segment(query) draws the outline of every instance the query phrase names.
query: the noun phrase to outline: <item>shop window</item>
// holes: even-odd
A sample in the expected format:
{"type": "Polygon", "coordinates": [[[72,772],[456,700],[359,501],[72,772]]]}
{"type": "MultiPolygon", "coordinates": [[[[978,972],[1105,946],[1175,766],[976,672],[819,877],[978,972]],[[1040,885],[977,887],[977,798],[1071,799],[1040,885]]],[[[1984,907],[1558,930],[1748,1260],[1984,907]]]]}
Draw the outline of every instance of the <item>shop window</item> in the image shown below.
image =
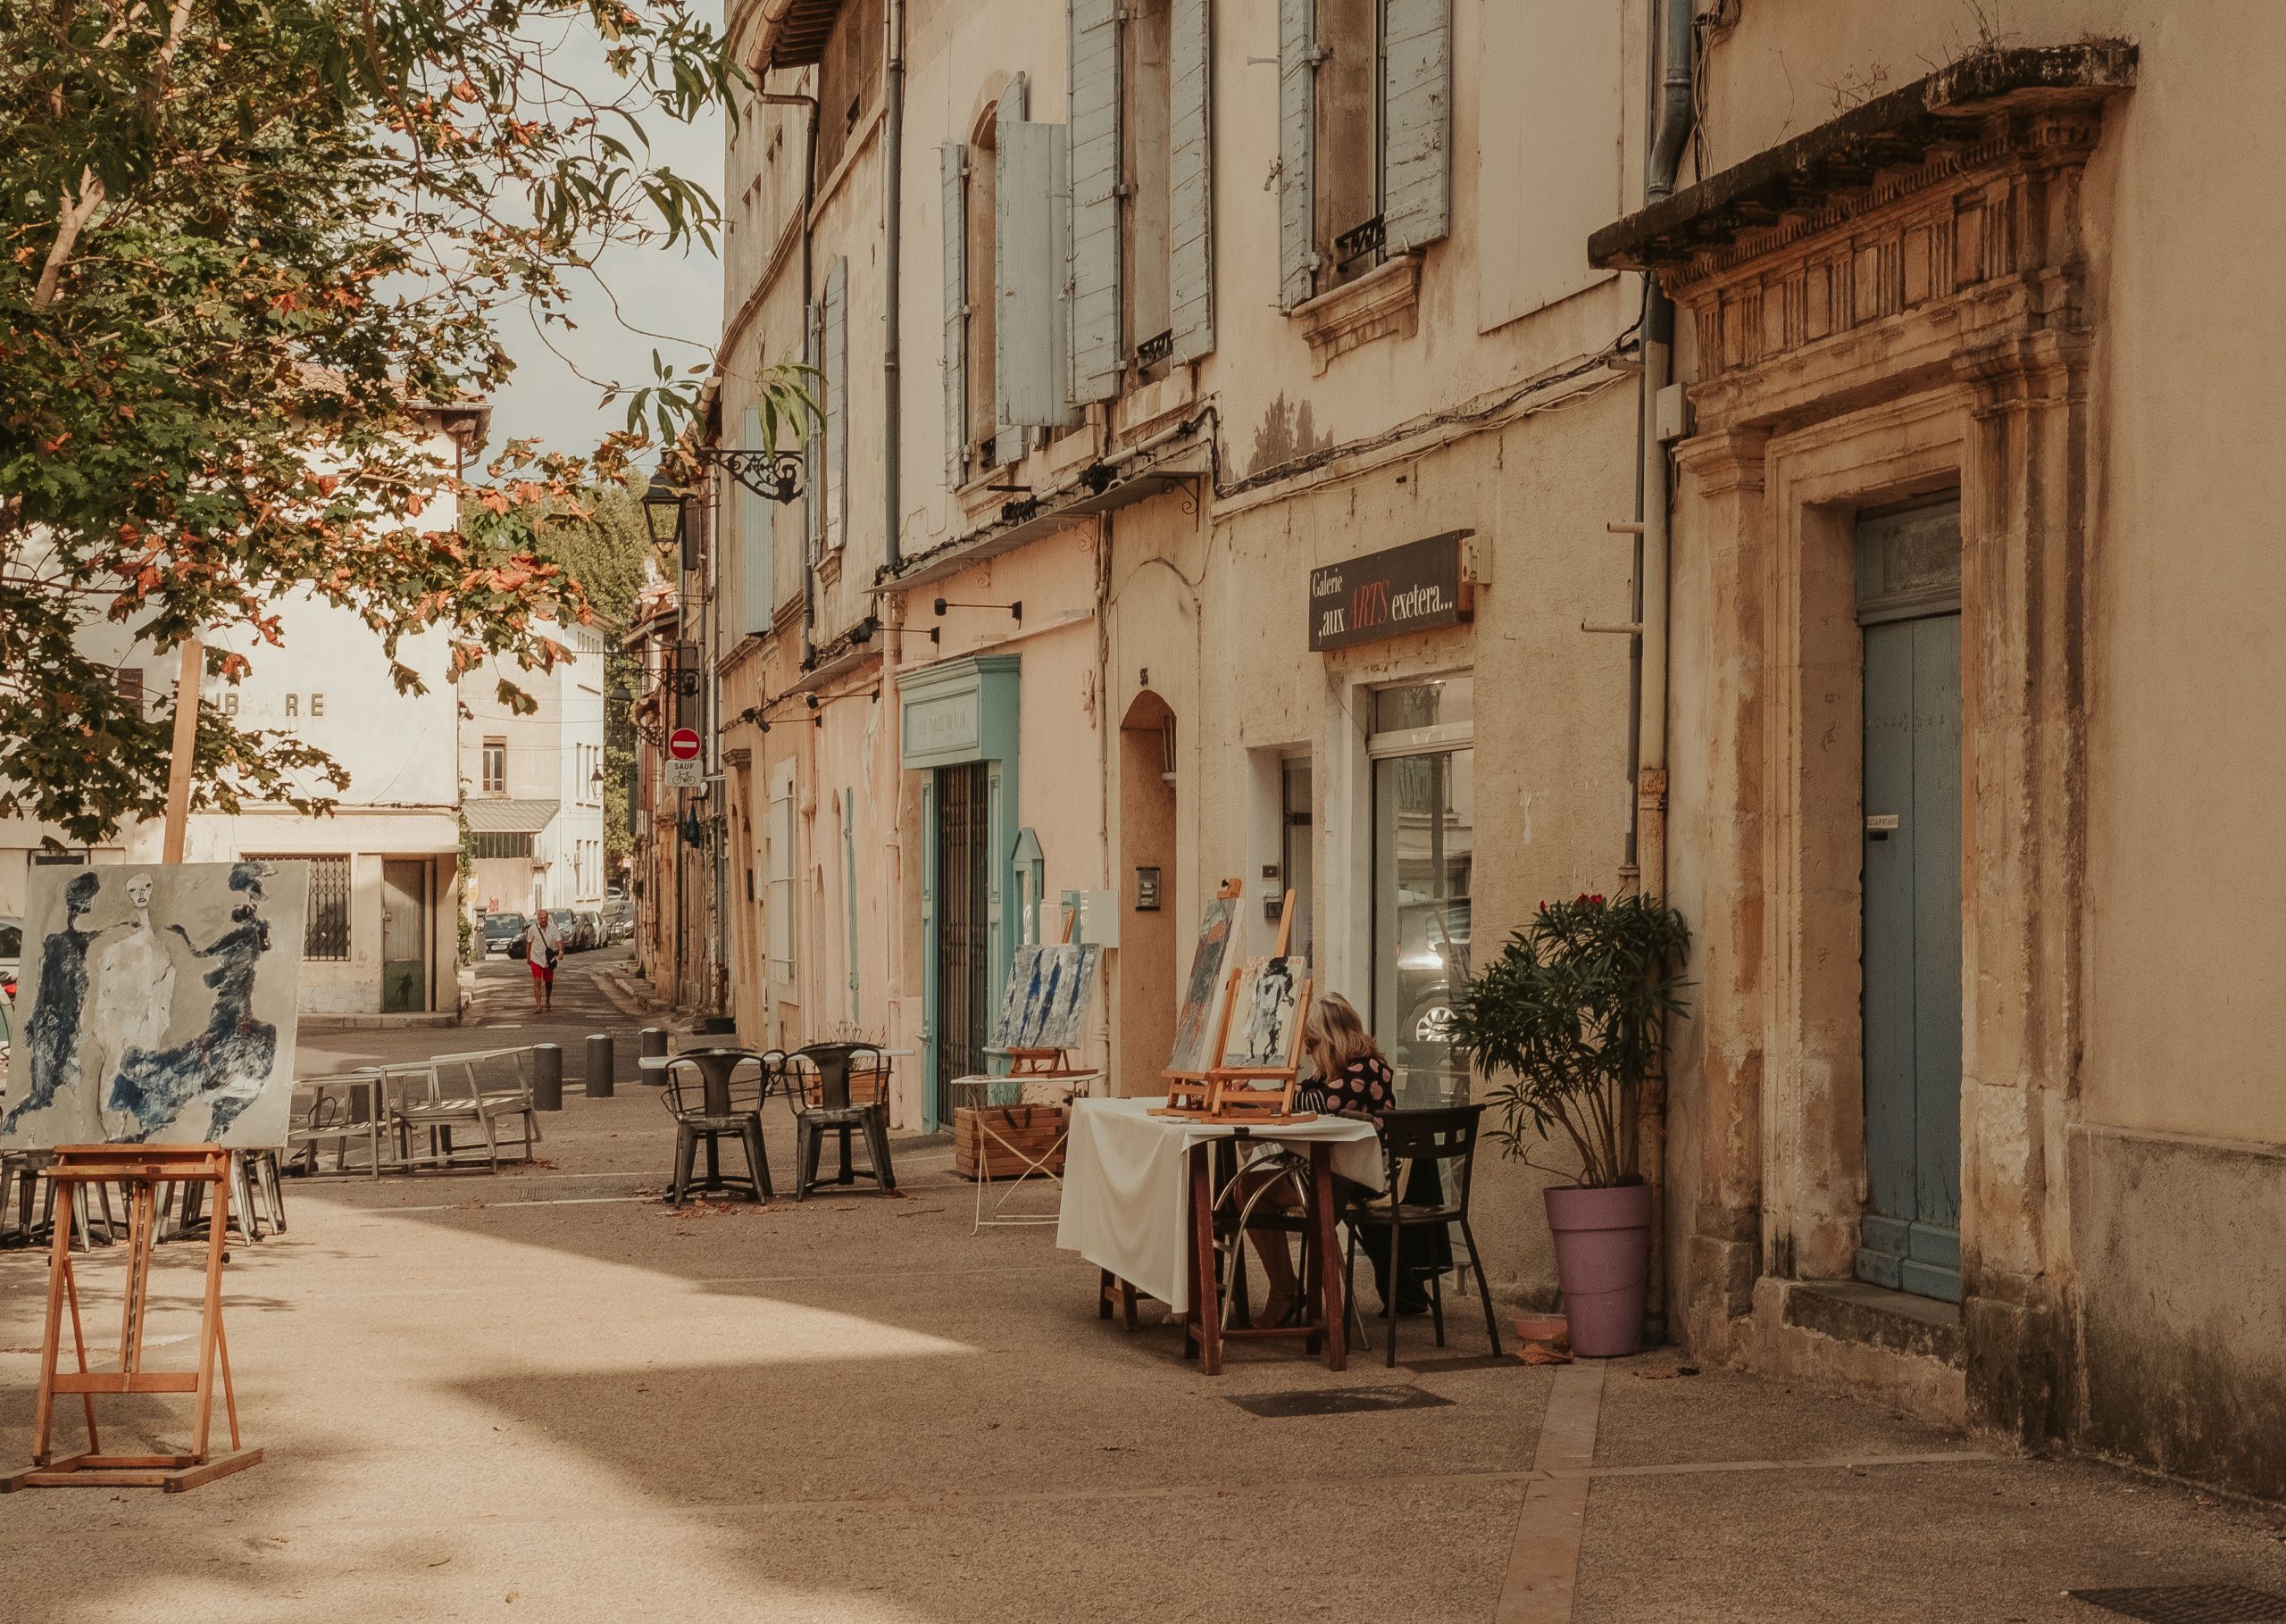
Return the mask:
{"type": "Polygon", "coordinates": [[[303,854],[243,854],[242,862],[301,862],[309,866],[310,884],[303,957],[305,961],[346,962],[350,956],[351,859],[347,854],[312,855],[303,854]]]}
{"type": "Polygon", "coordinates": [[[1368,745],[1373,774],[1373,997],[1375,1030],[1398,1071],[1402,1094],[1408,1103],[1427,1104],[1464,1095],[1467,1068],[1453,1055],[1447,1035],[1452,996],[1469,978],[1473,845],[1473,680],[1457,677],[1375,692],[1368,745]]]}
{"type": "Polygon", "coordinates": [[[505,794],[505,737],[490,737],[484,740],[481,751],[482,789],[486,794],[505,794]]]}

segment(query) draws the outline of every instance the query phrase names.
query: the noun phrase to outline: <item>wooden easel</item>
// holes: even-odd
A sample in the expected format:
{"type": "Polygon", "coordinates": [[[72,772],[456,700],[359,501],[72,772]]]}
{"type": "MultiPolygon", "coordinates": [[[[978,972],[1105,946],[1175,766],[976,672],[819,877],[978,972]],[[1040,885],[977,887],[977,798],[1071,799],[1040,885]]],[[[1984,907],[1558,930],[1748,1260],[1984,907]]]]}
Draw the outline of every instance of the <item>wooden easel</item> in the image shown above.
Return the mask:
{"type": "Polygon", "coordinates": [[[66,1222],[55,1225],[30,1469],[0,1478],[0,1493],[43,1487],[154,1487],[178,1493],[259,1462],[263,1452],[242,1447],[221,1318],[221,1281],[230,1192],[230,1155],[223,1146],[209,1144],[188,1145],[101,1145],[57,1146],[54,1163],[41,1173],[54,1181],[59,1212],[68,1212],[79,1185],[120,1183],[127,1189],[129,1245],[117,1371],[90,1371],[66,1222]],[[142,1357],[153,1244],[156,1237],[159,1186],[213,1186],[196,1370],[188,1371],[146,1371],[142,1357]],[[93,1398],[97,1394],[186,1393],[196,1395],[191,1445],[187,1454],[102,1454],[93,1398]],[[79,1394],[89,1441],[86,1451],[57,1459],[51,1451],[54,1403],[58,1394],[79,1394]],[[216,1455],[208,1447],[213,1395],[218,1374],[230,1434],[230,1453],[216,1455]],[[68,1305],[77,1370],[62,1370],[61,1324],[68,1305]]]}
{"type": "MultiPolygon", "coordinates": [[[[1290,1049],[1282,1064],[1267,1067],[1234,1067],[1222,1065],[1235,1010],[1236,992],[1249,967],[1265,962],[1257,960],[1233,966],[1227,974],[1221,1015],[1212,1047],[1214,1062],[1204,1073],[1170,1073],[1167,1102],[1150,1114],[1201,1117],[1208,1120],[1252,1122],[1313,1120],[1315,1112],[1295,1113],[1292,1109],[1304,1045],[1304,1033],[1313,993],[1314,980],[1306,978],[1299,987],[1290,1049]]],[[[1295,894],[1290,889],[1284,894],[1279,929],[1270,959],[1285,957],[1290,940],[1295,894]]],[[[1218,895],[1235,895],[1239,882],[1232,880],[1218,895]]]]}

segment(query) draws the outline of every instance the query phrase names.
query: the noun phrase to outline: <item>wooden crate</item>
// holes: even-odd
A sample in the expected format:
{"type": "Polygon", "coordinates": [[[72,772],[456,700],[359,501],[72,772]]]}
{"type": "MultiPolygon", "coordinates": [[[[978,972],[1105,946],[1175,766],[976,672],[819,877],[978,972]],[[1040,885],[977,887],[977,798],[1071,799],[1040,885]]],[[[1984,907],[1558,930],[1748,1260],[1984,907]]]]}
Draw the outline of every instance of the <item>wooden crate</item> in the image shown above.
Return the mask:
{"type": "Polygon", "coordinates": [[[1024,1155],[1042,1159],[1042,1170],[1061,1174],[1064,1156],[1059,1143],[1069,1128],[1068,1108],[1038,1103],[1003,1106],[957,1107],[954,1115],[955,1173],[972,1180],[986,1174],[995,1179],[1012,1179],[1028,1170],[1024,1155]],[[980,1153],[989,1160],[980,1168],[980,1153]]]}

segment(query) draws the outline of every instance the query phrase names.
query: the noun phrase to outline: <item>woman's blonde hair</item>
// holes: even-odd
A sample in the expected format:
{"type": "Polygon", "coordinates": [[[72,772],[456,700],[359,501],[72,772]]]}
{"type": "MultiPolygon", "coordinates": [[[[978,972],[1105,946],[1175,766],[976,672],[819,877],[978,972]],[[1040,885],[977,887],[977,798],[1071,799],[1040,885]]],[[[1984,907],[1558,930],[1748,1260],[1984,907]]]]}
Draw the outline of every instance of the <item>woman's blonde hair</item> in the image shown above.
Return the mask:
{"type": "Polygon", "coordinates": [[[1341,995],[1330,994],[1313,1001],[1304,1027],[1306,1045],[1322,1078],[1331,1078],[1359,1060],[1385,1058],[1355,1007],[1341,995]]]}

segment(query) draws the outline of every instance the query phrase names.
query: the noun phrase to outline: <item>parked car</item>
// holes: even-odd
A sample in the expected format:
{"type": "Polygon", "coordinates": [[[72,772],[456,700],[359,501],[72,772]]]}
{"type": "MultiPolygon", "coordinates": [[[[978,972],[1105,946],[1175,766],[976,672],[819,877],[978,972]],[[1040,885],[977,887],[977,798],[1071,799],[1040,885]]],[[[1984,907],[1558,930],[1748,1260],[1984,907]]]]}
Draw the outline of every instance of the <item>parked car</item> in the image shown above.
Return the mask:
{"type": "Polygon", "coordinates": [[[1450,1019],[1453,988],[1469,980],[1472,908],[1468,898],[1400,902],[1398,909],[1397,1004],[1401,1025],[1395,1037],[1400,1063],[1408,1065],[1441,1064],[1445,1058],[1445,1028],[1450,1019]]]}
{"type": "Polygon", "coordinates": [[[635,934],[636,916],[632,903],[623,898],[606,900],[600,911],[607,943],[631,941],[635,934]]]}
{"type": "Polygon", "coordinates": [[[600,912],[596,909],[583,909],[575,911],[580,937],[580,945],[582,950],[598,948],[606,945],[608,940],[607,929],[600,912]]]}
{"type": "Polygon", "coordinates": [[[0,916],[0,995],[11,1001],[14,998],[19,979],[22,939],[22,921],[14,916],[0,916]]]}
{"type": "Polygon", "coordinates": [[[506,953],[512,957],[521,956],[521,939],[530,924],[525,915],[518,912],[494,912],[484,915],[481,927],[483,947],[486,955],[496,951],[506,953]]]}

